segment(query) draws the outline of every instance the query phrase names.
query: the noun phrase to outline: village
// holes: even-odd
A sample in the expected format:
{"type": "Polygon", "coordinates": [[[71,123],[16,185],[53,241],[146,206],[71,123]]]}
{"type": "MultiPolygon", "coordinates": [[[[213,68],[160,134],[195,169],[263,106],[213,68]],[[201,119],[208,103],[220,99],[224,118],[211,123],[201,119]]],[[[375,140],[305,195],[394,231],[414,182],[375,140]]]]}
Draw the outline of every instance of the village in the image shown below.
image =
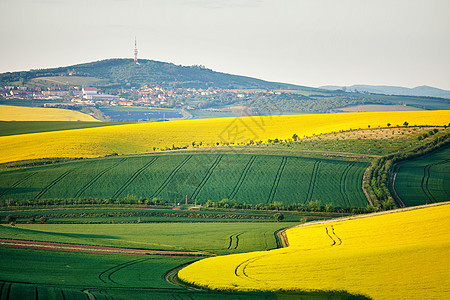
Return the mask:
{"type": "Polygon", "coordinates": [[[241,99],[253,94],[263,94],[267,93],[274,94],[274,91],[260,90],[248,90],[226,89],[210,88],[206,89],[186,88],[178,88],[174,89],[162,87],[157,85],[145,85],[139,88],[122,88],[108,91],[111,93],[104,93],[102,89],[94,87],[81,87],[77,86],[61,87],[51,87],[45,88],[21,86],[10,86],[0,87],[0,98],[24,100],[48,100],[49,102],[44,104],[43,107],[64,106],[143,106],[167,108],[184,107],[187,109],[195,109],[188,104],[189,100],[207,97],[211,99],[215,97],[230,97],[236,99],[241,99]]]}

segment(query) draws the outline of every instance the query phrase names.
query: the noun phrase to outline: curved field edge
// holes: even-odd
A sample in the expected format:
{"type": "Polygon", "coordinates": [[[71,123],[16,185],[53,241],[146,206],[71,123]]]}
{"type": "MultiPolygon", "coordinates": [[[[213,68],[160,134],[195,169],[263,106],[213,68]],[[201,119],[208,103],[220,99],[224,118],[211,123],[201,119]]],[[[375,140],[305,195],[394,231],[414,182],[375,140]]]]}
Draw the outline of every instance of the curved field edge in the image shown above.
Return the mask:
{"type": "Polygon", "coordinates": [[[5,121],[92,121],[99,121],[90,115],[80,112],[66,109],[52,108],[26,107],[4,105],[0,105],[0,120],[5,121]]]}
{"type": "Polygon", "coordinates": [[[0,141],[3,146],[0,150],[0,163],[15,161],[54,157],[101,157],[112,153],[125,154],[143,153],[175,148],[191,147],[193,142],[202,147],[209,147],[223,145],[248,143],[258,141],[265,142],[269,139],[291,139],[295,133],[301,138],[309,136],[358,128],[370,128],[385,127],[388,123],[394,126],[403,124],[407,122],[412,125],[433,125],[442,126],[448,124],[450,117],[450,111],[408,111],[400,112],[345,113],[339,114],[269,116],[192,120],[149,123],[131,124],[94,128],[69,130],[65,131],[36,133],[17,136],[8,136],[0,137],[0,141]]]}
{"type": "Polygon", "coordinates": [[[355,294],[362,294],[377,299],[389,299],[402,297],[410,299],[439,298],[446,298],[450,296],[447,287],[450,283],[450,276],[448,252],[450,248],[450,234],[448,230],[450,213],[450,202],[446,203],[374,214],[352,219],[319,223],[293,228],[286,231],[290,245],[288,248],[208,258],[197,262],[179,271],[179,278],[189,284],[217,290],[256,291],[279,291],[283,290],[302,291],[320,290],[327,291],[340,290],[355,294]]]}

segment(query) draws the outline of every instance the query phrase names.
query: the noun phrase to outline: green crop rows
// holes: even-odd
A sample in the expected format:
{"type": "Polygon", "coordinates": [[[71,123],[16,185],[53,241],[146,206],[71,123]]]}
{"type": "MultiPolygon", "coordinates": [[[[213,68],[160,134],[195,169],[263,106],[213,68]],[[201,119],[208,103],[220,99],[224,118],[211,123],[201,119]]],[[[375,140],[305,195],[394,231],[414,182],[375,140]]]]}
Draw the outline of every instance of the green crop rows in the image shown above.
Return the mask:
{"type": "Polygon", "coordinates": [[[439,202],[450,201],[450,185],[447,183],[450,182],[450,147],[443,150],[430,154],[420,158],[407,161],[398,164],[398,172],[394,183],[395,190],[402,201],[408,206],[414,206],[439,202]]]}
{"type": "Polygon", "coordinates": [[[103,199],[120,199],[130,195],[147,199],[157,198],[169,202],[184,202],[186,198],[190,202],[206,203],[209,199],[216,202],[224,199],[229,199],[241,203],[251,204],[280,202],[286,205],[318,200],[323,204],[330,203],[337,207],[364,207],[368,204],[361,189],[361,180],[366,164],[361,162],[351,162],[339,160],[317,159],[286,156],[238,154],[174,154],[148,155],[132,157],[117,157],[70,162],[10,171],[0,172],[0,201],[11,199],[22,200],[94,198],[103,199]]]}
{"type": "Polygon", "coordinates": [[[275,231],[287,226],[286,223],[271,223],[161,223],[139,224],[21,224],[14,227],[6,226],[0,226],[0,237],[5,238],[27,240],[57,242],[66,243],[146,249],[190,251],[207,251],[208,253],[221,254],[237,253],[260,250],[261,251],[276,248],[275,231]],[[234,241],[233,248],[229,247],[229,242],[235,234],[240,234],[238,242],[234,241]]]}

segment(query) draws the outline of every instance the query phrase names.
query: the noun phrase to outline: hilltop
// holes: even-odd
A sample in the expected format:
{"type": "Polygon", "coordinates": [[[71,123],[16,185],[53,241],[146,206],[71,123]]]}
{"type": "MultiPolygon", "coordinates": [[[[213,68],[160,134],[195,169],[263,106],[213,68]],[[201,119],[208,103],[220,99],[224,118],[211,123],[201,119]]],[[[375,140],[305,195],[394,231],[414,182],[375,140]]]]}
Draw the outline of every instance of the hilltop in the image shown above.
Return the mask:
{"type": "Polygon", "coordinates": [[[312,88],[282,83],[270,82],[254,78],[223,73],[214,71],[203,66],[183,66],[170,63],[144,59],[140,59],[138,64],[134,63],[133,59],[106,59],[98,61],[56,68],[33,70],[21,72],[4,73],[0,75],[0,85],[26,84],[32,82],[33,79],[43,77],[62,76],[73,77],[71,76],[82,77],[89,80],[83,84],[88,84],[102,86],[132,86],[137,87],[147,84],[157,84],[168,87],[176,87],[207,88],[211,87],[227,89],[243,89],[247,88],[258,89],[290,89],[317,90],[312,88]]]}

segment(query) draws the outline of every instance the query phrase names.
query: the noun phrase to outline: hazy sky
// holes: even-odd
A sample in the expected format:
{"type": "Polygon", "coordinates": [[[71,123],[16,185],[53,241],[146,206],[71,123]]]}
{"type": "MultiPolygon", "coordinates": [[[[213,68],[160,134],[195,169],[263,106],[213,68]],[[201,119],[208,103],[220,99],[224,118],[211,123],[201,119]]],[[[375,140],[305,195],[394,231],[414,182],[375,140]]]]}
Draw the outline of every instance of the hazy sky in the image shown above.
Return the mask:
{"type": "Polygon", "coordinates": [[[115,57],[132,57],[135,35],[138,41],[139,57],[183,65],[200,64],[217,71],[315,87],[328,84],[342,85],[363,84],[396,85],[410,87],[429,85],[450,90],[450,0],[209,0],[0,0],[0,31],[1,41],[0,72],[63,66],[115,57]]]}

